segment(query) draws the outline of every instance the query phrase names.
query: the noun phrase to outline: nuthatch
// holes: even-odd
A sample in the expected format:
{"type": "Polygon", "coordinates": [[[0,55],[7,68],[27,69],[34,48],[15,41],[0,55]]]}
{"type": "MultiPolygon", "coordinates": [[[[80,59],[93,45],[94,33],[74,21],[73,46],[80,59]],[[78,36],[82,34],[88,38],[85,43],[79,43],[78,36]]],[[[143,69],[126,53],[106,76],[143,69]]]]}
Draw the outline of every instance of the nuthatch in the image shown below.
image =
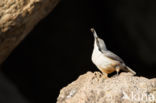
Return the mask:
{"type": "Polygon", "coordinates": [[[94,47],[92,55],[92,61],[96,66],[103,74],[106,79],[109,76],[107,75],[115,71],[116,71],[118,76],[119,71],[121,70],[125,71],[130,72],[135,75],[137,73],[132,70],[132,69],[125,65],[124,61],[118,56],[112,52],[107,49],[105,44],[103,40],[98,37],[94,28],[91,28],[91,32],[93,33],[94,37],[94,47]]]}

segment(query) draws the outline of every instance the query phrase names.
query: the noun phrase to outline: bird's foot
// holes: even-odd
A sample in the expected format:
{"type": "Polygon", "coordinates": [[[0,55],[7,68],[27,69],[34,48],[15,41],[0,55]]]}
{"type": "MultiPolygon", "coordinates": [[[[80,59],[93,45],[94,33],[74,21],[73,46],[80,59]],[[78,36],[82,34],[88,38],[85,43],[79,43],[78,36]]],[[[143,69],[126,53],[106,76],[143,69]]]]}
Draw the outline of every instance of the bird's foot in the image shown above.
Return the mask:
{"type": "Polygon", "coordinates": [[[103,73],[103,78],[105,79],[109,78],[107,73],[103,73]]]}

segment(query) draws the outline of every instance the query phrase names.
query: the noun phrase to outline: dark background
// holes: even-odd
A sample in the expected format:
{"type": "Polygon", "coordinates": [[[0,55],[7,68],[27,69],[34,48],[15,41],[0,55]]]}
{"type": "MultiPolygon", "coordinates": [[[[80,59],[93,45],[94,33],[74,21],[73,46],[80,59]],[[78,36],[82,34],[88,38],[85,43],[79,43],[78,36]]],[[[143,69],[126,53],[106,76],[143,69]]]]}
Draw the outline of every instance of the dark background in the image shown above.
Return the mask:
{"type": "MultiPolygon", "coordinates": [[[[121,57],[126,63],[130,67],[137,72],[137,75],[152,78],[156,77],[156,45],[156,6],[156,1],[138,0],[70,0],[65,0],[60,2],[58,6],[54,10],[54,11],[41,21],[34,29],[25,39],[13,52],[8,58],[2,67],[3,73],[16,87],[25,98],[29,101],[35,103],[55,103],[57,98],[59,94],[59,90],[63,87],[70,83],[74,80],[80,75],[85,73],[88,71],[97,71],[98,69],[92,64],[91,59],[91,55],[93,47],[93,36],[89,28],[94,27],[101,38],[105,40],[108,49],[112,51],[121,57]]],[[[5,103],[14,103],[12,102],[2,102],[5,103]]],[[[15,95],[9,95],[13,97],[15,95]]],[[[18,103],[24,103],[23,101],[18,103]]]]}

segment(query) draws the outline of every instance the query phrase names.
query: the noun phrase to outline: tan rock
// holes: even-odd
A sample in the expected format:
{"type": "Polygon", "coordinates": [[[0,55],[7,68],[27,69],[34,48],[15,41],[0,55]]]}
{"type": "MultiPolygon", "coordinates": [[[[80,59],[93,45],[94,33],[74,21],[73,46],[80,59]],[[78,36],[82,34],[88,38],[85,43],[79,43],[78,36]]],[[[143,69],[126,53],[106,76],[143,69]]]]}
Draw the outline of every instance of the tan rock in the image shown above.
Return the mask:
{"type": "Polygon", "coordinates": [[[97,72],[91,73],[93,72],[89,72],[85,74],[80,76],[78,79],[62,89],[57,100],[57,103],[156,103],[156,79],[148,79],[144,77],[142,77],[134,76],[129,73],[122,73],[118,76],[116,76],[106,79],[105,80],[101,74],[102,73],[97,72]]]}
{"type": "Polygon", "coordinates": [[[33,28],[40,20],[44,17],[55,7],[59,0],[0,0],[0,64],[4,61],[11,52],[24,38],[33,28]]]}

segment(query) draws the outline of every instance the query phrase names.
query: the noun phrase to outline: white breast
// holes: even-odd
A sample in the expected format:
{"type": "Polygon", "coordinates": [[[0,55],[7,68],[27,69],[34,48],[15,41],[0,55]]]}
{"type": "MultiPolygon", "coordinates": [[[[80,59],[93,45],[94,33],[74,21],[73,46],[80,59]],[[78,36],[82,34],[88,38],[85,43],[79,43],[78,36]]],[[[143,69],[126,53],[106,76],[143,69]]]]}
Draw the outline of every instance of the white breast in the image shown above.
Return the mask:
{"type": "Polygon", "coordinates": [[[114,64],[116,62],[112,60],[107,57],[103,54],[97,49],[95,48],[93,51],[92,56],[92,60],[95,65],[99,68],[103,68],[103,69],[108,67],[112,65],[110,64],[114,64]]]}

